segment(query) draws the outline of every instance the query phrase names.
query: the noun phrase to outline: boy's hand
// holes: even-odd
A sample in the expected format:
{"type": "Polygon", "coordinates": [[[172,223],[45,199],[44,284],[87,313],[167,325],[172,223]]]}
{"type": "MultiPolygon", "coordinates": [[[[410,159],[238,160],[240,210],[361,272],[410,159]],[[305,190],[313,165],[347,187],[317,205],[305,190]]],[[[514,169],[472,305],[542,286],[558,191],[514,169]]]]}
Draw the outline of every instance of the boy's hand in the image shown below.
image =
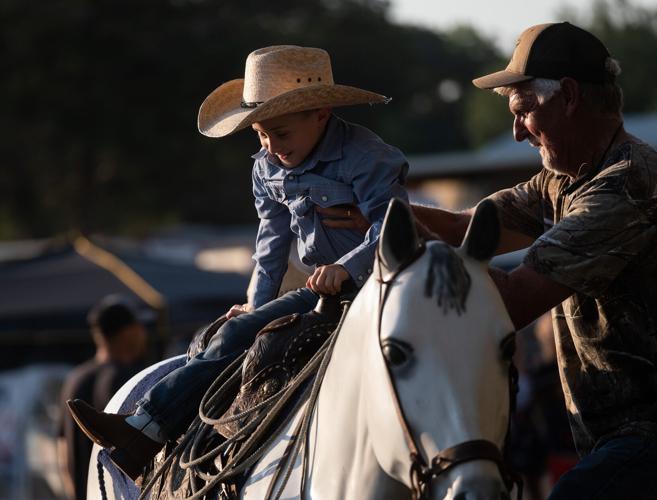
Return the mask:
{"type": "Polygon", "coordinates": [[[317,293],[327,295],[334,295],[340,292],[342,283],[350,277],[349,273],[345,269],[342,265],[336,264],[327,265],[318,267],[308,279],[306,285],[310,289],[317,293]]]}
{"type": "Polygon", "coordinates": [[[239,315],[250,312],[253,310],[249,304],[234,304],[226,314],[226,319],[230,319],[239,315]]]}

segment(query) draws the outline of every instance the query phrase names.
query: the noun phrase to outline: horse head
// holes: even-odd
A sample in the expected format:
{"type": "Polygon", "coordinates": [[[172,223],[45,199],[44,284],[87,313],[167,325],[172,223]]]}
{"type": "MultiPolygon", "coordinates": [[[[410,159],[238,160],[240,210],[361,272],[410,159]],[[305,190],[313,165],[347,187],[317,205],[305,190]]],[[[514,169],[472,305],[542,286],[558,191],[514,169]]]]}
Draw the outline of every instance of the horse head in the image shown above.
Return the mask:
{"type": "Polygon", "coordinates": [[[378,337],[367,351],[369,409],[368,424],[372,433],[390,438],[373,440],[375,454],[380,465],[388,474],[406,485],[420,498],[445,498],[461,500],[507,499],[510,481],[501,457],[509,420],[509,356],[504,356],[504,348],[514,329],[497,289],[486,269],[499,241],[499,224],[495,207],[491,201],[484,201],[477,207],[461,247],[456,249],[440,241],[422,242],[416,232],[411,211],[403,202],[394,199],[390,204],[379,243],[374,280],[368,284],[379,288],[378,337]],[[385,397],[393,401],[394,410],[384,401],[385,397]]]}

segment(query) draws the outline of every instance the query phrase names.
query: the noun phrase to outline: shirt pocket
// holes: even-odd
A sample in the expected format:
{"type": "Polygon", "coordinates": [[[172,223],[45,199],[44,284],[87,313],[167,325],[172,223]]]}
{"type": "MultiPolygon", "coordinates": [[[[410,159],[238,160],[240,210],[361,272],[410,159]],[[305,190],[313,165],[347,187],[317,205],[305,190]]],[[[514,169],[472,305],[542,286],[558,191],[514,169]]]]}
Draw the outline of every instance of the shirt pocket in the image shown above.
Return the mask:
{"type": "Polygon", "coordinates": [[[343,204],[352,204],[354,200],[353,189],[347,185],[334,184],[332,185],[323,185],[310,187],[309,196],[313,204],[317,205],[323,208],[343,204]]]}
{"type": "Polygon", "coordinates": [[[264,181],[265,188],[270,198],[282,204],[286,198],[286,192],[285,194],[284,184],[282,180],[266,179],[264,181]]]}

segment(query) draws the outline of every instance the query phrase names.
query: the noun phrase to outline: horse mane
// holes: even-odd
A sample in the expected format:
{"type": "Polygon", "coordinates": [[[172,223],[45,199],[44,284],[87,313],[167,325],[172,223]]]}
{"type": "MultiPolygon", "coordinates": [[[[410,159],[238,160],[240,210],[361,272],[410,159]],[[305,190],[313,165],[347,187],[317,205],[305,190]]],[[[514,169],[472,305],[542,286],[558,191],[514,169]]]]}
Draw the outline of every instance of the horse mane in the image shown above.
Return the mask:
{"type": "Polygon", "coordinates": [[[471,278],[462,260],[448,244],[441,242],[427,247],[429,258],[429,267],[425,282],[424,292],[427,297],[435,296],[437,300],[437,305],[443,309],[444,315],[452,308],[459,315],[465,312],[465,305],[471,285],[471,278]]]}

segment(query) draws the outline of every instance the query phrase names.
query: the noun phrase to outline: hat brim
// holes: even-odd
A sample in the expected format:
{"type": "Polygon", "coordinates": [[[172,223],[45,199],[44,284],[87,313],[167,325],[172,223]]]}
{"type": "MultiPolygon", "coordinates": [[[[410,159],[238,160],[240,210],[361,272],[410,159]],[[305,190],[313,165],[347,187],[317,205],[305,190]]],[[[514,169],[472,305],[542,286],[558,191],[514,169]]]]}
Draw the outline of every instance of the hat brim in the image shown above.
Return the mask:
{"type": "Polygon", "coordinates": [[[472,82],[476,87],[483,89],[492,89],[498,87],[503,87],[519,83],[533,79],[533,76],[512,72],[507,70],[503,70],[474,79],[472,82]]]}
{"type": "Polygon", "coordinates": [[[198,128],[201,133],[209,137],[224,137],[249,126],[256,122],[295,112],[326,107],[335,107],[351,105],[385,103],[389,101],[387,97],[376,93],[349,86],[335,84],[331,85],[322,84],[303,87],[283,93],[253,108],[245,108],[241,106],[242,100],[244,80],[238,79],[224,83],[210,94],[200,106],[198,118],[198,128]]]}

